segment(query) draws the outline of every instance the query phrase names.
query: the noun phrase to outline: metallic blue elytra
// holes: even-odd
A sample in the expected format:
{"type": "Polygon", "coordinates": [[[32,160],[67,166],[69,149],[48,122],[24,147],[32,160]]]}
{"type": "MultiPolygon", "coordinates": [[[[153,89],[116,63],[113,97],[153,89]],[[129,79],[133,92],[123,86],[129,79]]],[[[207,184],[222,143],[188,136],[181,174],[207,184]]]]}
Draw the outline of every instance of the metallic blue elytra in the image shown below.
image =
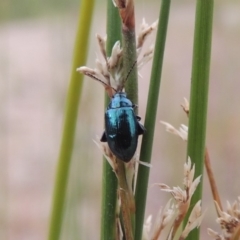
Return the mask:
{"type": "Polygon", "coordinates": [[[143,125],[139,123],[140,117],[136,116],[134,112],[134,106],[130,100],[127,97],[125,92],[117,92],[113,97],[105,113],[105,131],[101,139],[102,142],[107,142],[110,148],[114,155],[125,162],[129,162],[134,155],[137,147],[138,140],[138,136],[144,133],[145,129],[143,125]]]}

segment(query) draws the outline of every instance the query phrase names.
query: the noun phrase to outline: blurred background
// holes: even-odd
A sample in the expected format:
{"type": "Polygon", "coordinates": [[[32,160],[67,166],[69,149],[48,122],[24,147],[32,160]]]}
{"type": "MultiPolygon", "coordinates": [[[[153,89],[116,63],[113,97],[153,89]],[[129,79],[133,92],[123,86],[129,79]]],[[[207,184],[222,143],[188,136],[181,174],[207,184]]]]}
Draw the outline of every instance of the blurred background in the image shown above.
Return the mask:
{"type": "MultiPolygon", "coordinates": [[[[62,129],[65,99],[69,80],[73,47],[79,10],[79,1],[75,0],[66,1],[46,0],[40,1],[18,0],[2,0],[0,6],[0,146],[0,240],[42,240],[47,238],[48,224],[54,180],[62,129]]],[[[226,207],[226,200],[232,202],[240,195],[238,180],[240,165],[240,96],[239,92],[240,88],[239,76],[240,70],[240,2],[236,0],[217,0],[215,4],[212,47],[212,58],[209,91],[209,100],[207,134],[207,143],[216,179],[224,207],[226,207]]],[[[165,205],[170,196],[152,185],[156,183],[164,183],[170,186],[181,186],[183,179],[183,164],[186,158],[186,143],[177,137],[165,132],[164,126],[160,124],[160,120],[166,121],[178,127],[182,124],[187,124],[187,119],[181,107],[184,97],[189,98],[195,6],[195,1],[187,0],[173,0],[171,7],[158,110],[150,176],[146,215],[153,214],[161,207],[165,205]]],[[[63,227],[63,239],[73,240],[78,239],[99,239],[100,225],[102,157],[100,151],[93,142],[97,135],[101,136],[103,129],[103,87],[90,79],[86,79],[82,96],[69,185],[65,221],[63,227]]],[[[95,34],[105,35],[105,2],[98,0],[95,8],[87,66],[94,67],[96,54],[100,56],[95,34]]],[[[206,233],[207,226],[219,231],[215,221],[216,215],[207,178],[204,177],[204,187],[203,209],[207,209],[201,230],[201,239],[210,239],[206,233]]],[[[136,25],[138,30],[143,16],[149,24],[158,19],[159,1],[137,0],[136,5],[136,25]]],[[[140,70],[142,76],[139,80],[139,114],[144,122],[151,64],[150,62],[140,70]]],[[[147,40],[146,47],[154,42],[154,34],[147,40]]]]}

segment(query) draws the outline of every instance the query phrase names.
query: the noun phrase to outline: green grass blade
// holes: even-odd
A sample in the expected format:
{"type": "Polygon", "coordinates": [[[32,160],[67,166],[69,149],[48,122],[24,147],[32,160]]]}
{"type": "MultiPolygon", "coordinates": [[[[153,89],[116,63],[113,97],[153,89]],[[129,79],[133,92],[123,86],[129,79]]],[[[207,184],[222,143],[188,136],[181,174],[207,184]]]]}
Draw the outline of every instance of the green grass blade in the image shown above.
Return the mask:
{"type": "MultiPolygon", "coordinates": [[[[125,89],[127,96],[134,104],[138,105],[138,73],[137,64],[135,64],[137,60],[136,42],[135,23],[135,17],[134,0],[129,0],[131,1],[127,1],[126,8],[123,10],[118,9],[121,16],[122,24],[122,35],[123,57],[123,74],[125,81],[125,89]]],[[[129,200],[127,205],[126,202],[121,206],[121,212],[123,216],[123,222],[124,230],[127,238],[127,234],[130,239],[134,239],[135,227],[135,209],[132,211],[130,211],[130,203],[129,200]],[[128,216],[132,220],[128,222],[128,216]],[[131,224],[127,223],[131,222],[131,224]]],[[[137,114],[138,110],[137,108],[134,108],[135,114],[137,114]]],[[[121,199],[122,203],[123,201],[122,197],[121,199]]],[[[134,199],[133,200],[134,203],[134,199]]]]}
{"type": "MultiPolygon", "coordinates": [[[[123,60],[124,76],[126,77],[134,63],[137,59],[136,48],[136,42],[135,29],[122,29],[123,49],[123,60]]],[[[128,78],[125,87],[126,93],[127,91],[127,96],[133,103],[137,105],[138,103],[138,74],[137,67],[134,67],[131,71],[131,73],[128,78]]],[[[137,113],[138,109],[136,107],[135,112],[137,113]]]]}
{"type": "MultiPolygon", "coordinates": [[[[192,77],[191,87],[190,104],[189,124],[188,143],[187,153],[196,167],[195,176],[203,175],[203,171],[205,148],[206,125],[207,117],[208,88],[209,84],[209,72],[210,66],[211,46],[212,32],[213,10],[213,0],[197,0],[195,26],[194,41],[193,54],[192,77]]],[[[198,200],[202,198],[202,182],[201,182],[194,195],[190,206],[194,206],[198,200]]],[[[187,239],[193,239],[195,240],[199,239],[199,229],[195,229],[189,236],[187,239]]]]}
{"type": "MultiPolygon", "coordinates": [[[[116,233],[116,212],[117,190],[117,180],[115,174],[106,159],[104,159],[103,162],[102,186],[102,206],[101,229],[101,239],[104,240],[110,239],[115,239],[116,233]]],[[[113,6],[112,0],[108,0],[107,5],[107,44],[106,48],[108,57],[111,54],[112,48],[116,41],[121,40],[121,23],[118,11],[119,10],[113,6]]],[[[109,102],[109,97],[105,95],[105,107],[109,102]]]]}
{"type": "Polygon", "coordinates": [[[94,4],[94,0],[81,0],[80,14],[74,51],[74,54],[69,87],[67,95],[65,111],[65,117],[64,122],[62,139],[57,168],[53,199],[49,233],[48,240],[56,240],[60,239],[62,220],[63,222],[64,206],[66,198],[66,192],[68,180],[68,175],[70,166],[74,140],[77,117],[78,110],[79,100],[81,93],[83,76],[76,72],[76,68],[85,64],[86,60],[87,52],[88,38],[91,25],[92,16],[94,4]]]}
{"type": "MultiPolygon", "coordinates": [[[[156,120],[157,107],[158,101],[159,92],[164,53],[165,44],[167,32],[168,21],[171,1],[169,0],[163,0],[161,6],[157,36],[154,55],[150,85],[148,96],[147,111],[146,110],[145,126],[147,130],[143,136],[140,156],[140,160],[146,162],[150,163],[151,159],[153,139],[154,135],[154,128],[156,120]]],[[[135,239],[141,239],[144,220],[145,209],[147,193],[149,173],[149,168],[141,165],[140,164],[138,172],[136,191],[136,224],[135,239]]]]}

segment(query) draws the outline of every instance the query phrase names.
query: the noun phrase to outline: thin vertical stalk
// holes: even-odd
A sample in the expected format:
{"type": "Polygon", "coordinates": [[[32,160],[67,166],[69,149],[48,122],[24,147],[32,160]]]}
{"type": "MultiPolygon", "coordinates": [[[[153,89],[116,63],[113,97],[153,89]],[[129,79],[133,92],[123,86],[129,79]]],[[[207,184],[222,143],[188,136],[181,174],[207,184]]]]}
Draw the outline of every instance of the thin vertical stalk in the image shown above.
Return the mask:
{"type": "MultiPolygon", "coordinates": [[[[222,206],[221,201],[217,187],[217,185],[214,176],[211,164],[210,159],[209,153],[207,148],[206,147],[205,153],[205,157],[204,161],[205,163],[205,167],[209,181],[213,197],[213,199],[218,205],[221,211],[223,211],[223,207],[222,206]]],[[[220,217],[219,212],[217,210],[216,203],[215,205],[216,211],[218,215],[218,217],[220,217]]]]}
{"type": "MultiPolygon", "coordinates": [[[[125,2],[125,8],[119,10],[120,15],[122,20],[122,31],[123,53],[123,65],[124,77],[128,77],[126,84],[125,89],[128,95],[128,97],[134,104],[138,105],[138,72],[137,67],[131,68],[137,60],[136,45],[135,22],[135,16],[134,1],[130,0],[125,2]],[[130,70],[131,74],[128,76],[130,70]]],[[[126,222],[127,218],[123,219],[124,223],[125,233],[127,230],[129,233],[129,238],[125,239],[134,239],[135,227],[135,208],[131,211],[129,216],[131,220],[131,225],[129,220],[126,222]],[[131,226],[131,231],[128,231],[130,228],[131,226]]],[[[133,197],[132,200],[128,202],[128,206],[125,207],[131,208],[130,205],[133,204],[135,205],[133,197]]],[[[123,214],[124,209],[122,205],[121,210],[123,214]]],[[[137,113],[137,107],[134,112],[137,113]]],[[[129,194],[129,192],[126,193],[129,194]]],[[[122,197],[121,200],[122,202],[122,197]]]]}
{"type": "MultiPolygon", "coordinates": [[[[122,35],[123,62],[123,84],[127,80],[126,84],[124,86],[129,98],[134,104],[138,104],[138,80],[137,67],[132,67],[137,65],[135,65],[137,59],[136,46],[135,25],[134,2],[133,0],[123,1],[117,0],[115,2],[118,8],[122,24],[121,23],[122,35]],[[130,75],[127,74],[131,71],[130,75]]],[[[135,208],[130,211],[131,205],[135,206],[134,199],[131,195],[131,200],[126,202],[124,196],[129,193],[121,193],[121,205],[124,201],[125,206],[122,204],[121,210],[123,217],[123,223],[125,234],[129,234],[127,239],[134,239],[135,227],[135,208]]]]}
{"type": "MultiPolygon", "coordinates": [[[[159,23],[157,32],[157,36],[154,55],[153,62],[149,91],[148,96],[147,108],[145,120],[145,126],[147,130],[143,136],[140,156],[140,160],[146,162],[150,163],[151,161],[152,147],[154,135],[154,128],[156,120],[157,107],[159,94],[161,77],[163,61],[165,45],[169,15],[171,0],[163,0],[161,6],[159,18],[159,23]]],[[[136,222],[135,239],[141,239],[144,220],[145,209],[147,193],[149,174],[149,170],[146,166],[140,165],[138,172],[136,190],[136,222]]]]}
{"type": "Polygon", "coordinates": [[[119,189],[119,193],[121,201],[121,210],[123,222],[123,227],[126,240],[133,240],[133,228],[132,224],[131,217],[132,210],[136,210],[134,209],[132,209],[131,202],[131,197],[129,189],[127,182],[126,176],[125,165],[123,161],[119,159],[117,159],[117,163],[118,167],[117,169],[118,173],[117,172],[118,177],[119,189]]]}
{"type": "Polygon", "coordinates": [[[134,0],[130,0],[128,1],[117,1],[119,2],[124,2],[124,8],[119,8],[119,12],[122,20],[122,25],[123,59],[123,63],[124,77],[126,77],[131,69],[131,73],[128,78],[126,84],[125,88],[128,95],[128,97],[133,103],[137,105],[138,103],[138,74],[137,67],[132,68],[133,64],[137,61],[136,45],[135,22],[134,0]]]}
{"type": "MultiPolygon", "coordinates": [[[[123,33],[123,62],[125,77],[128,74],[134,63],[137,59],[136,48],[136,42],[135,29],[132,29],[132,31],[127,31],[123,30],[122,35],[123,33]]],[[[138,78],[137,67],[134,67],[131,71],[131,73],[128,78],[126,84],[126,91],[128,95],[128,97],[133,103],[137,105],[138,103],[138,78]]],[[[137,113],[137,108],[135,110],[137,113]]]]}
{"type": "MultiPolygon", "coordinates": [[[[188,141],[187,154],[195,164],[195,176],[203,175],[203,170],[205,151],[205,142],[206,130],[207,112],[208,92],[210,65],[211,47],[212,31],[213,9],[214,0],[197,0],[196,9],[195,28],[194,39],[193,54],[192,75],[190,101],[189,124],[188,141]]],[[[202,198],[202,182],[201,182],[195,192],[192,199],[191,206],[194,206],[198,200],[202,198]]],[[[199,239],[199,229],[194,229],[187,238],[196,240],[199,239]]]]}
{"type": "MultiPolygon", "coordinates": [[[[103,161],[102,185],[102,206],[101,229],[101,240],[108,240],[116,239],[116,213],[117,191],[117,179],[114,172],[113,172],[112,168],[109,164],[105,158],[103,161]]],[[[107,3],[107,44],[106,49],[108,57],[111,54],[112,48],[116,41],[121,40],[121,24],[117,8],[114,7],[112,0],[108,0],[107,3]]],[[[109,97],[105,95],[105,108],[109,102],[109,97]]]]}
{"type": "Polygon", "coordinates": [[[60,239],[61,230],[62,226],[64,211],[64,207],[66,198],[66,192],[69,172],[74,141],[75,132],[79,101],[81,93],[83,76],[78,74],[76,71],[77,67],[82,65],[86,62],[88,39],[91,23],[94,4],[94,0],[82,0],[80,8],[80,17],[78,23],[77,33],[76,37],[71,75],[67,96],[65,110],[65,115],[62,138],[57,168],[56,175],[52,205],[52,210],[51,214],[49,234],[48,239],[51,240],[56,240],[60,239]]]}

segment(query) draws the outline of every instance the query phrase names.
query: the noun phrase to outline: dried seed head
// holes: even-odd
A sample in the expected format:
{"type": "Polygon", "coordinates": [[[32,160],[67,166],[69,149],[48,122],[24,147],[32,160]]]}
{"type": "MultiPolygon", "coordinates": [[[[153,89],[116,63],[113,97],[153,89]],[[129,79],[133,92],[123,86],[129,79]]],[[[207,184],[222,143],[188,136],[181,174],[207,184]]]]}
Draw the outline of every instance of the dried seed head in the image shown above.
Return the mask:
{"type": "Polygon", "coordinates": [[[168,185],[164,184],[157,184],[163,191],[170,192],[178,203],[182,203],[189,202],[199,183],[201,178],[201,176],[197,177],[194,181],[193,179],[195,170],[195,165],[193,164],[192,166],[191,161],[189,157],[187,163],[184,164],[184,178],[183,185],[184,183],[184,188],[182,189],[179,187],[174,187],[171,189],[168,185]]]}
{"type": "Polygon", "coordinates": [[[191,165],[191,161],[189,157],[187,161],[187,162],[184,163],[184,179],[183,183],[186,188],[190,188],[190,186],[193,181],[195,170],[195,164],[191,165]]]}
{"type": "Polygon", "coordinates": [[[162,212],[160,208],[159,215],[159,217],[160,215],[162,219],[161,223],[163,228],[164,228],[170,223],[174,216],[176,211],[176,206],[173,204],[171,198],[167,203],[162,212]]]}
{"type": "Polygon", "coordinates": [[[176,208],[174,204],[172,204],[171,198],[167,203],[164,209],[160,208],[158,214],[157,214],[155,222],[153,228],[151,238],[149,235],[149,239],[154,239],[158,239],[161,234],[162,230],[166,228],[166,226],[167,226],[171,223],[174,218],[176,214],[176,208]]]}
{"type": "Polygon", "coordinates": [[[208,232],[210,236],[214,237],[216,239],[236,239],[235,236],[236,238],[235,234],[240,234],[236,232],[238,232],[240,227],[240,220],[239,216],[240,206],[239,197],[237,202],[236,200],[232,205],[228,202],[227,203],[227,210],[226,212],[221,210],[217,202],[215,202],[216,207],[218,214],[219,217],[216,220],[216,221],[220,226],[222,230],[222,234],[221,235],[217,233],[210,229],[209,230],[208,232]]]}
{"type": "Polygon", "coordinates": [[[116,175],[118,167],[117,165],[116,158],[111,151],[107,143],[100,142],[99,140],[95,141],[96,140],[93,140],[94,142],[102,152],[105,157],[115,173],[116,175]]]}
{"type": "Polygon", "coordinates": [[[117,41],[114,45],[112,49],[112,51],[111,55],[108,60],[110,70],[111,69],[117,68],[115,67],[118,66],[119,64],[119,62],[122,56],[122,50],[120,46],[120,41],[117,41]]]}
{"type": "Polygon", "coordinates": [[[122,227],[120,219],[120,217],[118,217],[117,220],[117,228],[116,226],[117,230],[116,235],[116,240],[120,240],[123,239],[124,234],[123,233],[122,227]]]}
{"type": "Polygon", "coordinates": [[[152,215],[149,215],[145,222],[144,221],[143,229],[142,240],[150,240],[150,233],[152,225],[152,215]]]}
{"type": "Polygon", "coordinates": [[[104,38],[97,34],[96,37],[97,38],[100,50],[106,62],[107,62],[106,46],[106,39],[107,39],[106,37],[104,38]]]}
{"type": "MultiPolygon", "coordinates": [[[[175,220],[171,229],[171,233],[168,235],[174,237],[175,234],[181,223],[186,215],[187,212],[189,208],[192,196],[196,188],[200,181],[200,176],[198,177],[194,180],[194,176],[195,168],[193,163],[193,166],[189,157],[187,163],[184,164],[184,179],[183,183],[184,185],[183,189],[179,187],[175,187],[171,188],[168,185],[164,184],[157,184],[163,191],[170,192],[175,200],[176,200],[176,213],[175,220]]],[[[202,217],[201,213],[200,200],[195,206],[191,214],[189,219],[189,223],[183,233],[182,232],[183,236],[188,235],[189,232],[194,228],[199,226],[201,222],[202,217]]]]}
{"type": "Polygon", "coordinates": [[[131,192],[133,195],[133,185],[135,173],[135,156],[130,162],[126,163],[125,164],[125,168],[126,178],[128,186],[128,188],[131,192]]]}
{"type": "Polygon", "coordinates": [[[108,93],[109,97],[112,97],[115,93],[117,91],[121,91],[124,87],[124,78],[122,72],[123,74],[122,54],[122,50],[120,46],[120,42],[118,41],[113,45],[111,56],[107,58],[106,51],[106,38],[102,38],[100,35],[96,35],[101,53],[104,59],[104,61],[102,61],[97,58],[96,61],[96,68],[94,69],[83,67],[77,68],[77,70],[85,75],[90,77],[93,79],[98,81],[103,84],[107,93],[108,93]]]}
{"type": "MultiPolygon", "coordinates": [[[[139,59],[138,64],[138,69],[139,69],[143,66],[153,58],[154,46],[152,45],[151,44],[147,51],[143,54],[142,58],[139,59]]],[[[139,51],[138,54],[139,56],[139,51]]]]}
{"type": "Polygon", "coordinates": [[[165,124],[166,130],[166,131],[176,135],[183,139],[185,141],[187,141],[188,135],[188,127],[182,124],[181,125],[178,131],[176,128],[175,128],[170,124],[166,122],[162,121],[160,121],[164,126],[165,124]]]}
{"type": "MultiPolygon", "coordinates": [[[[152,166],[152,164],[150,163],[144,162],[137,159],[135,159],[136,162],[146,167],[151,168],[152,166]]],[[[136,155],[136,157],[137,157],[137,156],[136,155]]]]}
{"type": "Polygon", "coordinates": [[[128,3],[127,2],[129,1],[125,0],[112,0],[113,3],[115,7],[120,8],[120,9],[125,8],[128,3]]]}
{"type": "Polygon", "coordinates": [[[150,26],[146,23],[145,18],[143,18],[142,23],[140,28],[140,32],[137,37],[137,49],[141,49],[143,45],[146,40],[146,39],[153,31],[154,30],[155,30],[158,24],[158,20],[151,24],[150,26]]]}
{"type": "Polygon", "coordinates": [[[225,240],[225,238],[224,237],[220,235],[216,232],[209,228],[207,229],[209,236],[210,236],[214,238],[216,240],[225,240]]]}
{"type": "Polygon", "coordinates": [[[202,222],[203,216],[201,209],[201,200],[199,200],[195,205],[191,212],[191,213],[188,220],[187,224],[184,229],[181,235],[182,239],[185,239],[188,235],[194,228],[198,228],[202,222]]]}
{"type": "Polygon", "coordinates": [[[184,99],[184,103],[182,104],[181,105],[184,111],[188,116],[189,114],[189,103],[187,99],[185,97],[184,99]]]}
{"type": "MultiPolygon", "coordinates": [[[[85,67],[80,67],[76,70],[91,78],[100,82],[104,87],[110,98],[114,95],[117,91],[122,91],[124,88],[124,84],[126,80],[123,74],[123,51],[120,45],[120,41],[117,41],[114,45],[111,54],[108,58],[106,51],[106,36],[104,38],[97,34],[96,36],[102,57],[103,57],[104,61],[102,61],[97,58],[96,61],[96,68],[94,69],[89,68],[85,67]]],[[[139,53],[141,48],[146,37],[156,28],[157,22],[153,23],[152,25],[148,26],[144,19],[144,23],[140,34],[140,38],[142,42],[136,50],[139,53]]],[[[137,66],[141,67],[151,59],[153,54],[153,45],[144,53],[142,58],[138,62],[137,66]]],[[[132,5],[132,1],[120,1],[116,0],[112,2],[119,8],[126,8],[126,13],[128,6],[130,9],[132,5]]]]}
{"type": "Polygon", "coordinates": [[[117,7],[115,0],[112,0],[112,2],[115,8],[116,7],[117,7]]]}

